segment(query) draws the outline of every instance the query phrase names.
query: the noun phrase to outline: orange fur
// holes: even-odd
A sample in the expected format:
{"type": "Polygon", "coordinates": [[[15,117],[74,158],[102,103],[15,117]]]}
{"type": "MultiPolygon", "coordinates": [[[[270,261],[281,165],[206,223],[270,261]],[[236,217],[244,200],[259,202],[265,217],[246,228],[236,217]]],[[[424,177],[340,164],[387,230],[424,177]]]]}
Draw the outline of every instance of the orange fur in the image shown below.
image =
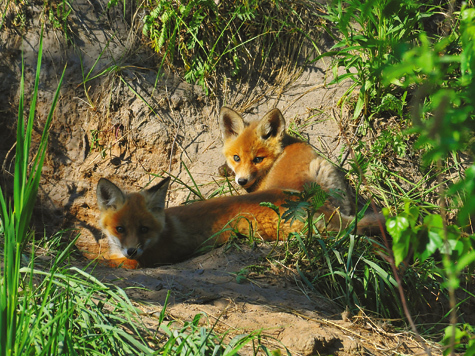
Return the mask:
{"type": "Polygon", "coordinates": [[[302,191],[304,184],[315,182],[321,186],[325,191],[336,190],[342,195],[342,199],[331,197],[330,201],[335,208],[340,208],[344,214],[355,214],[355,209],[351,192],[340,169],[317,154],[315,150],[309,144],[291,136],[285,131],[285,121],[279,109],[270,110],[261,120],[246,123],[239,114],[227,107],[223,107],[220,112],[220,126],[224,143],[223,152],[225,156],[227,165],[234,171],[236,182],[249,192],[275,188],[302,191]]]}
{"type": "Polygon", "coordinates": [[[98,262],[105,265],[109,267],[121,268],[130,269],[134,269],[138,268],[138,263],[136,260],[130,259],[127,258],[122,256],[123,257],[118,256],[120,257],[115,258],[100,260],[102,259],[98,259],[98,262]]]}
{"type": "MultiPolygon", "coordinates": [[[[178,262],[188,258],[200,248],[226,242],[234,230],[241,234],[246,235],[253,233],[264,240],[273,240],[284,238],[291,232],[302,229],[302,222],[282,223],[277,237],[278,215],[269,208],[260,206],[260,202],[270,202],[280,207],[282,214],[284,210],[280,206],[290,197],[281,189],[271,189],[238,196],[222,197],[192,204],[164,209],[169,179],[165,179],[156,186],[138,193],[127,194],[103,177],[98,183],[97,192],[98,203],[101,213],[100,223],[104,232],[109,238],[111,247],[116,249],[116,255],[137,260],[140,266],[147,267],[178,262]]],[[[331,207],[326,205],[317,212],[316,216],[324,216],[317,227],[325,227],[329,230],[337,231],[351,223],[352,218],[337,212],[331,207]]],[[[374,220],[363,221],[358,223],[358,232],[363,233],[365,229],[375,228],[374,220]]]]}

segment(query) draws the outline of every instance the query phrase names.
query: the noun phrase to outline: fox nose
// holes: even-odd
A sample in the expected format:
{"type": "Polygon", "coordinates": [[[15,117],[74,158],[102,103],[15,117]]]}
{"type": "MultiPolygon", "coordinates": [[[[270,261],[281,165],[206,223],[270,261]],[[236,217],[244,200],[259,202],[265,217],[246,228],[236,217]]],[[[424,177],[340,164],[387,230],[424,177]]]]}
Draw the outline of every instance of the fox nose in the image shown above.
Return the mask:
{"type": "Polygon", "coordinates": [[[244,178],[238,178],[237,182],[238,182],[239,185],[243,186],[247,184],[248,180],[244,178]]]}
{"type": "Polygon", "coordinates": [[[127,255],[130,259],[130,257],[134,257],[136,255],[137,251],[137,249],[135,248],[128,248],[127,251],[127,255]]]}

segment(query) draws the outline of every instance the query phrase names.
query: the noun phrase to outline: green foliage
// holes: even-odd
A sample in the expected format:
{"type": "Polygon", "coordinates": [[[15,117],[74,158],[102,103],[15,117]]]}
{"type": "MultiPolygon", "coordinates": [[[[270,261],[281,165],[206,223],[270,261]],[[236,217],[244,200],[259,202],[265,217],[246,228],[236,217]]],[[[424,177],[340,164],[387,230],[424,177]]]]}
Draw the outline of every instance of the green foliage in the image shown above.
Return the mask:
{"type": "MultiPolygon", "coordinates": [[[[72,11],[72,7],[67,0],[43,0],[43,11],[42,22],[50,24],[54,29],[62,30],[66,40],[70,40],[69,17],[72,11]]],[[[7,20],[13,25],[25,29],[28,25],[32,23],[31,12],[34,12],[38,10],[32,8],[38,4],[33,1],[23,0],[5,0],[0,5],[0,30],[4,26],[9,6],[14,14],[14,16],[7,20]]]]}
{"type": "Polygon", "coordinates": [[[99,130],[90,130],[91,136],[91,141],[90,152],[97,150],[101,153],[101,157],[104,158],[106,154],[105,149],[103,144],[101,144],[100,137],[101,131],[99,130]]]}
{"type": "Polygon", "coordinates": [[[13,195],[13,203],[9,202],[0,187],[1,222],[5,238],[3,266],[0,283],[0,354],[7,354],[17,346],[16,337],[21,337],[17,330],[18,317],[16,311],[19,306],[19,285],[21,254],[29,236],[28,229],[37,195],[41,172],[46,153],[49,129],[59,94],[60,85],[64,75],[64,70],[55,94],[51,108],[45,123],[37,153],[32,163],[29,159],[38,92],[42,54],[42,46],[43,32],[41,32],[36,74],[33,92],[30,105],[28,121],[25,130],[24,119],[25,112],[24,105],[24,66],[22,62],[22,74],[20,86],[20,94],[17,133],[13,195]]]}
{"type": "Polygon", "coordinates": [[[413,111],[413,120],[414,126],[412,131],[419,135],[415,148],[423,148],[427,150],[424,156],[426,162],[433,162],[446,157],[450,152],[466,149],[475,127],[475,101],[474,97],[475,89],[474,73],[475,61],[472,57],[473,47],[473,32],[475,28],[473,21],[475,9],[461,9],[460,35],[455,34],[433,43],[422,33],[419,38],[421,45],[401,53],[400,64],[389,68],[384,73],[385,82],[405,88],[418,84],[416,99],[424,102],[422,106],[419,102],[413,111]]]}
{"type": "Polygon", "coordinates": [[[2,22],[2,26],[4,24],[5,16],[10,5],[11,4],[15,6],[15,13],[13,18],[11,21],[12,25],[23,29],[27,26],[29,18],[28,17],[28,6],[30,6],[30,2],[27,0],[21,1],[13,0],[13,1],[10,0],[2,2],[5,4],[2,22]]]}
{"type": "Polygon", "coordinates": [[[7,0],[4,4],[5,5],[3,9],[0,10],[1,21],[0,24],[0,30],[2,29],[5,19],[8,7],[9,7],[11,0],[7,0]]]}
{"type": "Polygon", "coordinates": [[[452,185],[447,192],[448,197],[449,196],[455,197],[459,194],[462,198],[460,204],[459,219],[462,226],[467,225],[470,219],[471,214],[475,211],[475,199],[472,198],[475,197],[475,165],[470,165],[465,171],[465,179],[459,181],[452,185]]]}
{"type": "MultiPolygon", "coordinates": [[[[398,54],[397,64],[390,66],[382,72],[385,84],[413,91],[412,128],[407,132],[418,135],[414,147],[422,153],[426,166],[434,165],[438,175],[442,174],[442,161],[460,151],[473,151],[471,145],[475,123],[475,80],[474,76],[475,62],[473,41],[475,34],[475,9],[463,5],[457,17],[459,24],[449,36],[435,40],[428,37],[426,33],[419,34],[417,46],[398,45],[395,50],[398,54]]],[[[440,255],[442,266],[433,268],[441,277],[448,292],[452,309],[452,325],[447,328],[443,343],[449,346],[445,353],[453,352],[463,338],[468,354],[473,354],[475,349],[471,340],[471,331],[456,327],[456,289],[460,288],[460,280],[467,271],[473,271],[475,259],[475,235],[468,236],[460,226],[448,224],[445,220],[446,204],[451,208],[460,208],[460,221],[464,226],[475,209],[473,202],[475,190],[474,186],[475,170],[473,165],[466,170],[464,177],[445,192],[440,189],[439,193],[443,202],[437,212],[423,212],[415,206],[406,203],[403,211],[392,217],[388,217],[387,228],[393,239],[393,251],[396,264],[408,259],[412,250],[414,259],[423,262],[432,257],[440,255]]]]}
{"type": "MultiPolygon", "coordinates": [[[[355,157],[348,160],[351,168],[349,174],[355,174],[361,178],[361,173],[364,173],[367,180],[374,180],[376,181],[386,175],[385,171],[390,170],[386,167],[389,163],[393,163],[395,157],[405,158],[412,150],[412,145],[410,139],[404,131],[393,128],[381,132],[379,136],[370,141],[359,140],[353,147],[355,157]]],[[[364,124],[360,126],[359,134],[363,136],[367,135],[368,126],[364,124]]]]}
{"type": "MultiPolygon", "coordinates": [[[[395,279],[391,276],[389,263],[377,257],[374,252],[374,241],[366,237],[357,237],[344,231],[341,236],[329,236],[324,238],[314,235],[309,239],[300,234],[291,234],[288,242],[290,253],[286,251],[286,261],[295,265],[303,281],[305,281],[308,287],[326,296],[344,308],[348,307],[352,313],[357,314],[361,308],[380,316],[390,318],[400,318],[403,313],[395,279]]],[[[414,306],[421,302],[420,295],[415,295],[414,306]]],[[[425,284],[421,280],[420,285],[425,284]]]]}
{"type": "MultiPolygon", "coordinates": [[[[475,59],[473,55],[473,39],[475,28],[475,8],[462,8],[460,15],[460,35],[454,34],[435,43],[430,42],[424,34],[420,35],[420,45],[401,53],[401,63],[392,67],[385,72],[386,81],[405,88],[418,84],[418,91],[415,98],[423,98],[426,102],[415,109],[413,132],[419,134],[415,149],[425,148],[425,162],[436,162],[446,157],[452,152],[466,149],[475,124],[475,84],[474,77],[475,59]]],[[[446,246],[441,252],[451,254],[455,248],[459,253],[457,259],[469,251],[470,239],[460,240],[460,233],[455,226],[442,226],[442,218],[428,214],[423,220],[430,239],[428,254],[434,252],[437,246],[441,249],[442,241],[446,246]],[[442,227],[446,230],[441,234],[442,227]]],[[[415,208],[406,207],[404,216],[396,217],[390,231],[394,238],[406,245],[408,239],[415,243],[414,236],[418,234],[419,228],[415,225],[418,214],[409,214],[412,218],[408,219],[409,210],[416,212],[415,208]],[[399,232],[409,229],[413,237],[403,237],[399,232]]],[[[466,178],[449,190],[448,195],[464,191],[464,201],[468,203],[462,209],[464,220],[474,209],[472,201],[474,190],[473,186],[474,170],[473,166],[466,171],[466,178]]],[[[406,246],[400,248],[398,262],[407,250],[406,246]]],[[[399,248],[396,242],[395,249],[399,248]]],[[[424,254],[418,257],[424,258],[424,254]]]]}
{"type": "Polygon", "coordinates": [[[74,267],[60,267],[63,259],[70,253],[71,243],[54,261],[53,265],[47,272],[31,267],[21,269],[19,273],[26,274],[26,285],[22,285],[23,293],[19,296],[18,305],[21,311],[17,326],[17,338],[14,345],[13,354],[38,355],[67,354],[86,355],[107,353],[114,348],[117,355],[125,355],[152,352],[140,335],[144,333],[144,326],[139,320],[137,311],[122,289],[109,285],[105,285],[91,275],[74,267]],[[33,287],[33,283],[39,284],[33,287]]]}
{"type": "Polygon", "coordinates": [[[392,217],[386,212],[386,227],[393,239],[393,250],[396,267],[408,256],[411,246],[413,250],[413,258],[423,262],[437,252],[444,255],[449,255],[452,261],[458,261],[458,270],[462,270],[475,260],[475,254],[471,249],[475,241],[475,236],[464,236],[459,227],[452,225],[444,226],[442,218],[439,214],[428,214],[423,217],[423,222],[419,224],[420,218],[420,210],[415,206],[406,203],[403,211],[392,217]]]}
{"type": "Polygon", "coordinates": [[[462,353],[466,356],[475,356],[475,333],[474,326],[467,324],[463,324],[461,325],[453,326],[446,328],[442,342],[442,344],[446,347],[443,353],[444,356],[451,354],[452,349],[450,346],[453,339],[455,346],[456,351],[462,353]]]}
{"type": "MultiPolygon", "coordinates": [[[[305,222],[305,227],[301,233],[292,233],[288,238],[284,259],[285,263],[295,264],[298,272],[309,288],[314,289],[334,300],[344,307],[349,307],[351,311],[357,313],[360,308],[365,308],[385,317],[401,317],[402,309],[397,289],[397,284],[392,276],[387,272],[389,264],[384,260],[377,258],[373,252],[376,242],[366,237],[357,237],[351,233],[354,226],[350,226],[335,237],[328,231],[319,232],[314,226],[318,219],[317,212],[329,196],[319,185],[314,183],[304,187],[304,191],[290,194],[292,198],[282,205],[288,209],[282,215],[286,221],[293,221],[297,220],[305,222]]],[[[329,194],[337,194],[336,191],[329,194]]]]}
{"type": "Polygon", "coordinates": [[[324,205],[324,203],[328,197],[328,195],[317,183],[313,182],[312,183],[304,185],[302,192],[287,192],[288,195],[297,198],[294,200],[288,199],[282,206],[287,209],[282,216],[285,222],[290,220],[291,224],[296,220],[307,223],[311,226],[313,226],[312,222],[312,218],[316,213],[318,209],[324,205]]]}
{"type": "Polygon", "coordinates": [[[326,6],[327,15],[323,15],[339,32],[344,38],[333,46],[332,50],[317,58],[328,56],[336,57],[333,66],[333,73],[334,79],[330,84],[337,83],[349,78],[354,82],[340,100],[343,104],[354,90],[359,87],[359,93],[353,116],[354,120],[363,114],[368,120],[374,115],[390,110],[400,114],[404,100],[396,97],[389,87],[385,86],[382,81],[382,70],[385,66],[399,62],[395,50],[402,43],[412,43],[417,39],[417,35],[422,29],[422,20],[433,15],[435,11],[435,7],[423,6],[418,2],[411,0],[400,1],[394,0],[372,0],[368,1],[354,0],[335,0],[326,6]],[[345,74],[339,75],[338,70],[341,66],[346,70],[345,74]]]}
{"type": "Polygon", "coordinates": [[[294,199],[287,199],[285,203],[281,205],[287,210],[281,215],[285,222],[290,220],[290,224],[297,220],[302,222],[306,225],[303,229],[307,231],[307,238],[303,240],[299,234],[293,234],[293,237],[297,239],[306,256],[311,259],[309,247],[310,242],[315,231],[319,232],[314,228],[314,224],[324,217],[322,216],[316,216],[318,209],[322,207],[329,196],[329,194],[337,194],[334,192],[327,193],[317,183],[313,182],[312,183],[304,185],[302,192],[286,192],[290,197],[294,197],[294,199]]]}
{"type": "MultiPolygon", "coordinates": [[[[159,318],[159,328],[166,334],[167,338],[166,342],[159,348],[159,355],[204,355],[229,356],[236,355],[242,347],[257,339],[259,345],[257,349],[262,348],[267,356],[269,353],[264,346],[260,345],[261,331],[256,331],[250,334],[241,334],[232,338],[226,346],[224,343],[224,338],[227,334],[219,336],[214,333],[214,329],[219,320],[218,318],[210,329],[200,325],[202,319],[206,318],[206,314],[197,314],[191,322],[186,321],[182,327],[175,327],[175,323],[171,322],[167,324],[163,323],[165,316],[165,310],[168,302],[170,291],[167,296],[159,318]]],[[[247,270],[242,269],[237,276],[239,284],[239,278],[246,278],[247,270]]]]}
{"type": "Polygon", "coordinates": [[[151,45],[158,53],[165,49],[165,56],[170,64],[174,62],[177,51],[179,58],[183,63],[185,71],[184,78],[189,82],[193,83],[197,82],[207,90],[208,86],[206,82],[209,77],[214,71],[216,65],[222,56],[232,59],[234,66],[233,72],[238,72],[240,68],[240,62],[232,52],[237,43],[233,33],[228,36],[226,31],[230,32],[229,27],[236,15],[231,16],[227,21],[219,15],[217,6],[213,0],[191,0],[186,3],[177,3],[173,1],[160,0],[144,19],[143,34],[151,39],[151,45]]]}
{"type": "Polygon", "coordinates": [[[63,0],[58,3],[51,0],[47,0],[44,4],[47,15],[49,21],[52,25],[54,29],[62,30],[66,39],[69,39],[68,18],[72,10],[71,5],[65,0],[63,0]]]}
{"type": "Polygon", "coordinates": [[[357,313],[359,309],[363,308],[384,317],[399,317],[403,315],[397,288],[397,283],[388,271],[390,266],[383,260],[375,258],[372,246],[374,242],[367,238],[356,238],[352,235],[347,234],[339,238],[324,240],[319,240],[322,251],[316,255],[320,260],[320,273],[312,280],[312,284],[319,290],[338,302],[344,307],[349,307],[352,312],[357,313]]]}
{"type": "MultiPolygon", "coordinates": [[[[228,2],[216,2],[212,0],[198,0],[176,1],[160,0],[145,6],[148,12],[144,19],[143,34],[151,39],[150,46],[163,55],[162,66],[165,62],[172,68],[177,62],[183,67],[185,80],[191,83],[199,83],[207,92],[212,86],[211,80],[218,68],[228,70],[233,77],[239,75],[243,69],[243,61],[247,61],[252,57],[256,57],[260,63],[276,58],[276,45],[284,35],[288,36],[300,32],[302,37],[308,36],[298,27],[303,23],[293,6],[282,0],[251,1],[239,0],[228,2]],[[264,43],[262,49],[257,39],[264,43]],[[253,46],[247,46],[252,42],[253,46]]],[[[309,5],[315,6],[315,2],[308,0],[309,5]]]]}

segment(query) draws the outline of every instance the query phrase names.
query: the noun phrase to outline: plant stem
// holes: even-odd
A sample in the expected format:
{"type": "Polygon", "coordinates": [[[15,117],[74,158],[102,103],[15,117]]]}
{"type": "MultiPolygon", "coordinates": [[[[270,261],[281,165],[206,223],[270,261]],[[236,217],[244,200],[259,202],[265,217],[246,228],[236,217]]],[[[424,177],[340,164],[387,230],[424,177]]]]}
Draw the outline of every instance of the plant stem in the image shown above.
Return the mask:
{"type": "MultiPolygon", "coordinates": [[[[405,315],[410,325],[412,330],[416,337],[423,347],[427,355],[431,356],[431,352],[423,338],[422,338],[418,332],[407,305],[407,303],[401,280],[396,267],[393,255],[392,250],[385,232],[385,230],[380,221],[379,222],[380,228],[385,246],[389,255],[385,256],[386,260],[390,263],[391,267],[393,273],[398,286],[398,290],[405,315]]],[[[340,131],[343,135],[344,138],[351,153],[354,162],[357,163],[356,156],[354,151],[346,134],[344,130],[340,129],[340,131]]],[[[360,178],[364,184],[367,184],[365,175],[363,173],[359,165],[357,165],[358,171],[360,178]]],[[[372,208],[374,212],[377,212],[376,206],[372,198],[370,198],[370,203],[372,208]]]]}

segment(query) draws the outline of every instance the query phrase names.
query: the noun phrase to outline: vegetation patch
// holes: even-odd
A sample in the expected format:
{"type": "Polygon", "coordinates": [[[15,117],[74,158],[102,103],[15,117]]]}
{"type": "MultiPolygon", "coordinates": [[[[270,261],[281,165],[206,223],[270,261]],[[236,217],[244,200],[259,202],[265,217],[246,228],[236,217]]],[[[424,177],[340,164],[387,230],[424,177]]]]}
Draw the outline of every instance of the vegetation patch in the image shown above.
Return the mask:
{"type": "Polygon", "coordinates": [[[309,39],[314,46],[314,31],[320,20],[318,13],[320,6],[316,1],[308,0],[290,3],[282,0],[258,1],[211,1],[194,0],[183,2],[162,0],[144,6],[148,14],[144,17],[143,34],[150,39],[150,46],[163,56],[161,66],[165,65],[169,68],[176,68],[182,72],[185,80],[192,83],[199,83],[207,91],[217,89],[217,80],[223,73],[237,79],[254,66],[254,71],[266,68],[268,72],[273,73],[269,69],[281,64],[283,59],[290,65],[306,60],[304,53],[300,51],[303,39],[309,39]]]}

